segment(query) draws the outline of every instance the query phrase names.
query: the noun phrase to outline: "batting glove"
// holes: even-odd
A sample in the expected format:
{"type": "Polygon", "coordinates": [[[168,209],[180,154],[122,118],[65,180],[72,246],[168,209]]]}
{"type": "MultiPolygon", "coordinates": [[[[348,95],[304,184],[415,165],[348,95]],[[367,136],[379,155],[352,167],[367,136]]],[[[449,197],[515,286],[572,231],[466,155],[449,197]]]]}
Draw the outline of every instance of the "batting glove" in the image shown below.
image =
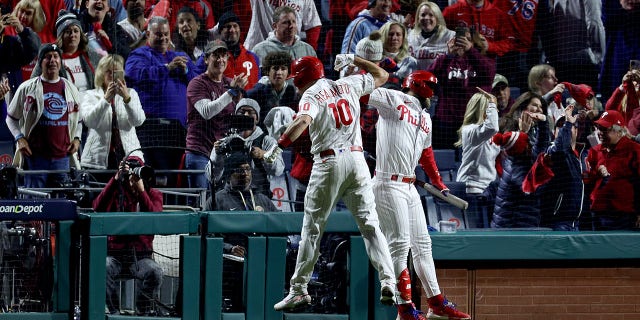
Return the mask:
{"type": "Polygon", "coordinates": [[[349,65],[353,64],[353,63],[355,59],[355,55],[353,54],[337,54],[336,57],[334,64],[334,69],[337,71],[341,71],[341,70],[349,65]]]}
{"type": "Polygon", "coordinates": [[[273,163],[282,152],[283,150],[279,147],[277,146],[273,148],[265,153],[263,157],[264,161],[268,163],[273,163]]]}

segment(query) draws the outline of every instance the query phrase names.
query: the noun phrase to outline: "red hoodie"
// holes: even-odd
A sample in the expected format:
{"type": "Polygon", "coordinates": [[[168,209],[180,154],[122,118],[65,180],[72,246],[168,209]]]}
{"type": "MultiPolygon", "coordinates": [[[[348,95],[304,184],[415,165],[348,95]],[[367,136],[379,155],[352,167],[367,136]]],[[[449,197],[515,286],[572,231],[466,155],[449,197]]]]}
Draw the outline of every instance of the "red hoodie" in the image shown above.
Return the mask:
{"type": "Polygon", "coordinates": [[[476,8],[472,5],[468,4],[466,0],[460,0],[454,4],[445,8],[443,14],[448,28],[454,30],[459,26],[472,27],[485,37],[489,45],[487,52],[491,55],[501,56],[508,52],[516,50],[516,43],[514,35],[508,30],[518,30],[512,26],[512,22],[506,14],[486,0],[482,8],[476,8]]]}

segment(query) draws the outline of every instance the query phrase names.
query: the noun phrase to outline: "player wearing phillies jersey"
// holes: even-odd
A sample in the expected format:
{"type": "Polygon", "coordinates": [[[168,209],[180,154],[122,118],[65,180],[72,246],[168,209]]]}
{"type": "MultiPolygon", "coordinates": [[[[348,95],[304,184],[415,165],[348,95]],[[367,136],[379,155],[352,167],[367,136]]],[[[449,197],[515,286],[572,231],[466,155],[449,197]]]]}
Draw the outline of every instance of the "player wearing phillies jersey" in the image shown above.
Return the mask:
{"type": "Polygon", "coordinates": [[[398,285],[398,317],[403,320],[414,319],[428,319],[424,313],[415,309],[411,299],[411,289],[410,276],[407,267],[407,256],[411,248],[413,263],[427,295],[431,314],[428,318],[459,319],[470,319],[469,315],[456,310],[453,304],[448,302],[442,295],[437,281],[431,247],[431,242],[420,198],[415,186],[415,167],[420,164],[434,185],[446,195],[449,189],[443,183],[436,165],[431,144],[432,134],[431,120],[427,110],[422,106],[428,106],[428,102],[423,103],[419,100],[430,98],[433,94],[432,87],[437,83],[437,79],[431,72],[419,70],[412,73],[402,83],[402,92],[381,88],[376,89],[369,97],[368,105],[378,109],[380,116],[377,125],[376,168],[373,187],[377,208],[380,213],[380,225],[388,241],[398,285]]]}
{"type": "MultiPolygon", "coordinates": [[[[323,63],[315,57],[303,57],[293,62],[291,69],[291,76],[295,85],[302,94],[296,118],[282,135],[273,153],[276,155],[293,142],[308,128],[311,141],[311,153],[315,156],[309,183],[304,202],[304,216],[299,249],[294,273],[290,281],[290,290],[288,295],[281,301],[274,305],[274,309],[280,311],[309,303],[311,298],[306,290],[315,264],[319,256],[319,245],[330,211],[341,197],[354,217],[364,239],[366,249],[372,264],[379,273],[381,284],[381,303],[390,305],[395,302],[395,280],[392,263],[387,242],[380,228],[369,174],[363,153],[359,120],[360,111],[359,98],[363,95],[370,94],[375,88],[384,84],[388,78],[388,73],[373,63],[350,54],[338,54],[334,68],[338,71],[347,65],[352,63],[370,73],[349,76],[335,81],[324,78],[323,63]]],[[[272,156],[264,155],[268,159],[272,156]]]]}

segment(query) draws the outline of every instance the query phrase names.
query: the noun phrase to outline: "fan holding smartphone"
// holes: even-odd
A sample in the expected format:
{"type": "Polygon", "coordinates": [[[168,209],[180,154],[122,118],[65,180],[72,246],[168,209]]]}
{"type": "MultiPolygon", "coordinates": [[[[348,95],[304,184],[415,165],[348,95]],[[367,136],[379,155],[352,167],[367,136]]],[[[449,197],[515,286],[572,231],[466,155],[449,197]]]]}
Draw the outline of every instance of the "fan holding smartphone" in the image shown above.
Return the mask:
{"type": "Polygon", "coordinates": [[[605,108],[607,110],[617,110],[622,114],[627,124],[627,129],[631,135],[636,136],[640,134],[640,115],[637,111],[640,107],[640,60],[630,60],[629,65],[629,71],[625,73],[622,79],[622,83],[615,89],[612,95],[607,102],[605,108]]]}
{"type": "MultiPolygon", "coordinates": [[[[128,88],[124,79],[124,73],[123,69],[124,61],[122,56],[111,54],[102,58],[98,64],[95,74],[95,81],[96,89],[86,90],[81,107],[81,113],[85,125],[89,130],[81,159],[82,168],[97,169],[118,169],[120,163],[127,154],[138,157],[144,161],[143,154],[139,151],[140,145],[135,129],[145,121],[145,115],[138,94],[134,89],[128,88]]],[[[103,182],[108,181],[112,174],[95,175],[96,180],[103,182]]]]}

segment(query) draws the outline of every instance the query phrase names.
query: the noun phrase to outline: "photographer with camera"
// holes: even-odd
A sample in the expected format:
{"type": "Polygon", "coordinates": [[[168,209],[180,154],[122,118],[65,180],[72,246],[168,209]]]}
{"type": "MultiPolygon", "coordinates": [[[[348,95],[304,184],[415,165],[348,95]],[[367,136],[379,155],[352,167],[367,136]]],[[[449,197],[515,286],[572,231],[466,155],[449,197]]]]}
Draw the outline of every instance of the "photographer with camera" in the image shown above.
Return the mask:
{"type": "MultiPolygon", "coordinates": [[[[160,287],[163,275],[162,268],[152,259],[154,235],[132,235],[130,236],[108,236],[107,246],[108,250],[106,264],[107,276],[106,303],[110,314],[117,314],[119,310],[119,294],[116,279],[121,274],[130,275],[135,279],[138,290],[136,301],[137,314],[142,315],[150,315],[154,314],[152,302],[154,294],[160,287]]],[[[140,157],[130,156],[122,162],[118,171],[109,181],[102,191],[93,202],[93,207],[96,212],[161,212],[163,208],[163,201],[162,194],[157,190],[151,187],[150,183],[154,178],[154,172],[152,168],[146,166],[140,157]]]]}
{"type": "Polygon", "coordinates": [[[236,106],[236,116],[231,119],[231,129],[227,137],[214,143],[214,147],[211,153],[210,159],[212,164],[207,165],[207,172],[211,173],[211,180],[216,182],[220,181],[223,175],[228,176],[223,171],[226,156],[232,152],[239,151],[245,152],[249,154],[251,167],[253,171],[253,183],[257,191],[271,198],[272,194],[268,177],[282,175],[284,171],[284,161],[281,155],[278,155],[273,162],[267,162],[264,157],[265,153],[277,146],[277,141],[266,133],[258,125],[259,121],[260,107],[254,99],[242,98],[236,106]]]}

